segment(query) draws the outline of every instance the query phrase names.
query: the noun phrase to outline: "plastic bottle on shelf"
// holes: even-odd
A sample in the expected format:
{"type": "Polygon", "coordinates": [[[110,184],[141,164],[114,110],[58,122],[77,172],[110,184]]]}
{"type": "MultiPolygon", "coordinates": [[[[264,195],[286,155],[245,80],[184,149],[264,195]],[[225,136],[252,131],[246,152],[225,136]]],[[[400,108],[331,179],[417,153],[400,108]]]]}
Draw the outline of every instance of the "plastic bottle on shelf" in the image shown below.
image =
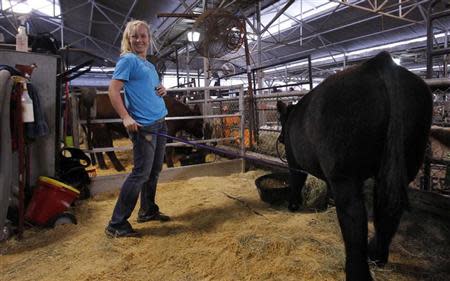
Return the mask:
{"type": "Polygon", "coordinates": [[[34,122],[34,117],[33,102],[29,95],[27,88],[27,84],[23,82],[23,92],[21,97],[22,109],[22,114],[23,122],[25,123],[29,123],[34,122]]]}
{"type": "Polygon", "coordinates": [[[26,29],[25,26],[19,26],[17,35],[16,36],[16,51],[27,52],[28,52],[28,37],[26,33],[26,29]]]}

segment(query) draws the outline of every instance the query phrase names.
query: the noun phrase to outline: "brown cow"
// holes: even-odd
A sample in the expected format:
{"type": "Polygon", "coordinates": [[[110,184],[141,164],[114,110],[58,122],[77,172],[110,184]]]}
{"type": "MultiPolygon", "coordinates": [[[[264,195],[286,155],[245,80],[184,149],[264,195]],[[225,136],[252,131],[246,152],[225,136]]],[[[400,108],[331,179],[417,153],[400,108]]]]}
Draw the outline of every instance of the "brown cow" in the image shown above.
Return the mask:
{"type": "MultiPolygon", "coordinates": [[[[128,135],[122,123],[114,123],[92,124],[88,118],[87,130],[89,148],[96,148],[113,147],[113,133],[126,138],[128,135]]],[[[96,106],[95,119],[114,119],[119,118],[112,105],[107,95],[95,95],[96,90],[92,88],[83,90],[80,102],[80,119],[84,119],[87,115],[86,112],[90,112],[94,104],[93,100],[95,100],[96,106]]],[[[203,138],[203,119],[189,119],[187,120],[173,120],[167,121],[168,131],[168,136],[174,136],[181,131],[185,131],[197,138],[203,138]]],[[[167,117],[186,116],[201,116],[202,114],[197,104],[192,109],[187,105],[168,95],[164,97],[168,113],[167,117]]],[[[106,153],[113,164],[114,168],[118,171],[123,171],[124,167],[117,158],[113,150],[106,153]]],[[[168,167],[173,167],[173,149],[170,147],[166,147],[166,160],[168,167]]],[[[101,169],[107,169],[102,153],[95,153],[101,169]]],[[[95,165],[93,154],[91,157],[95,165]]]]}

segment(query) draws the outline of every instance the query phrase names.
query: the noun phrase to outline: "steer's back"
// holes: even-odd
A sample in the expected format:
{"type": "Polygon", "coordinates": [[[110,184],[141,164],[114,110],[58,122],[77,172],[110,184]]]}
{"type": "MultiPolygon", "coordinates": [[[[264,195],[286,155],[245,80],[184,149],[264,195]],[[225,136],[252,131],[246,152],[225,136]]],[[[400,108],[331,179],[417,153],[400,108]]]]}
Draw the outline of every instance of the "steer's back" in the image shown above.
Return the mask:
{"type": "Polygon", "coordinates": [[[415,175],[423,157],[423,149],[431,118],[431,98],[428,88],[422,80],[403,68],[384,63],[385,57],[378,56],[359,66],[348,69],[330,77],[304,97],[289,116],[288,122],[289,138],[296,160],[300,166],[309,172],[319,177],[350,176],[356,175],[361,178],[367,178],[375,175],[380,165],[387,140],[387,133],[391,112],[392,100],[389,95],[395,94],[396,103],[405,107],[401,109],[404,126],[403,131],[406,137],[404,144],[408,162],[411,161],[408,174],[415,175]],[[386,71],[389,73],[393,71],[397,72],[399,79],[397,85],[386,82],[386,71]]]}

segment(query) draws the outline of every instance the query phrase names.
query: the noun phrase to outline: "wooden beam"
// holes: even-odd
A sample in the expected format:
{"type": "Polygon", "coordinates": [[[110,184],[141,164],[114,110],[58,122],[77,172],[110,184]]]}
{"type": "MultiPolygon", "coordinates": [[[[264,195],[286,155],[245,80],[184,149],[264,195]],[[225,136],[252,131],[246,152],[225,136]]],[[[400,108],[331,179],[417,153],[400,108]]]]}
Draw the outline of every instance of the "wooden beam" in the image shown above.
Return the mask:
{"type": "Polygon", "coordinates": [[[163,17],[169,17],[186,18],[195,19],[199,17],[200,15],[200,14],[182,13],[158,13],[157,16],[158,18],[163,17]]]}

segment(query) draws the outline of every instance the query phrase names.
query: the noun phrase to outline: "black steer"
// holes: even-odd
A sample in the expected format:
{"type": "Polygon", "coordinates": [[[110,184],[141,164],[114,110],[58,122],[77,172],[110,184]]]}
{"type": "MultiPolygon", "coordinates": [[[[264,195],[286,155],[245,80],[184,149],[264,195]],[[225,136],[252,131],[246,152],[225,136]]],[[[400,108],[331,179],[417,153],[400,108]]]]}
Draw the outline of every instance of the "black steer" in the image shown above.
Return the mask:
{"type": "Polygon", "coordinates": [[[387,263],[390,243],[398,227],[403,210],[408,206],[407,189],[409,183],[415,178],[423,159],[432,117],[432,98],[427,85],[418,77],[404,68],[396,65],[387,52],[383,52],[359,66],[353,67],[331,76],[301,99],[298,104],[288,107],[281,102],[277,104],[282,125],[281,140],[285,145],[290,174],[289,183],[290,188],[289,209],[294,210],[298,209],[301,202],[301,190],[304,185],[307,175],[304,171],[326,181],[330,188],[335,201],[338,219],[345,244],[346,258],[346,280],[351,281],[372,280],[367,260],[369,258],[381,265],[387,263]],[[374,216],[375,236],[367,244],[367,216],[363,195],[363,182],[369,178],[374,178],[374,216]]]}

